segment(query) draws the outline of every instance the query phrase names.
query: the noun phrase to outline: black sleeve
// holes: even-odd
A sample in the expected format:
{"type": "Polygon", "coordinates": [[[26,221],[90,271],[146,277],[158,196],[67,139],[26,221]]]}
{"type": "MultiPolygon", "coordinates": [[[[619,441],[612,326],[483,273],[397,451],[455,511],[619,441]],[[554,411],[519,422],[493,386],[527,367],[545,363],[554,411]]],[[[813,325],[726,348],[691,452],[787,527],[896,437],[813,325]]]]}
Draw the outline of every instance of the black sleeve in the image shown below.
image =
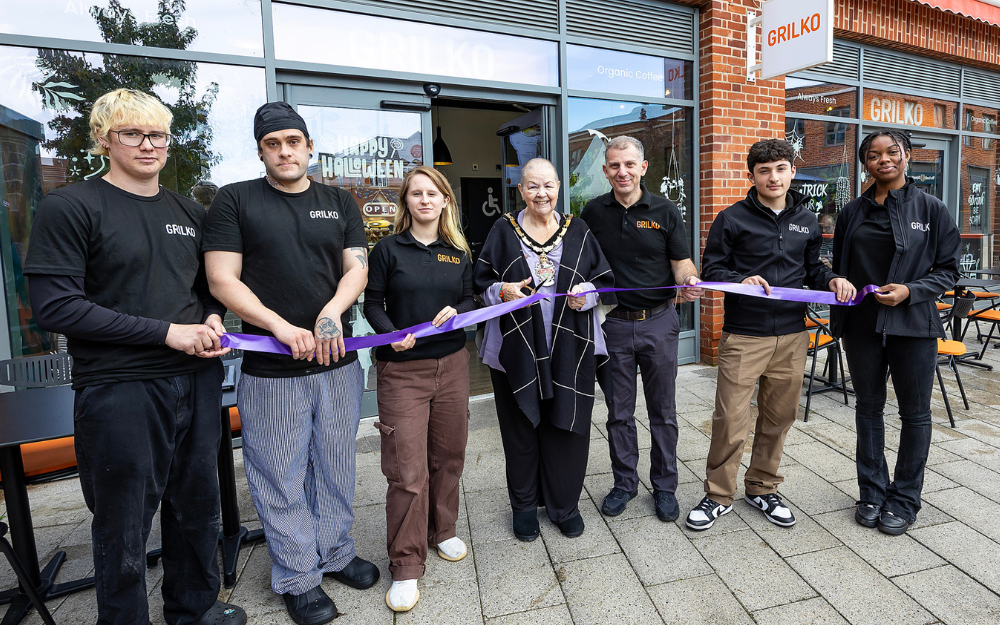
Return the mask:
{"type": "Polygon", "coordinates": [[[84,277],[46,274],[31,274],[29,278],[31,307],[36,321],[41,329],[62,334],[74,338],[111,343],[131,345],[164,345],[170,322],[119,313],[85,300],[84,277]]]}
{"type": "Polygon", "coordinates": [[[937,202],[938,206],[936,224],[936,246],[933,252],[934,258],[931,270],[927,275],[913,281],[905,283],[910,292],[909,301],[915,303],[934,300],[948,290],[954,288],[961,275],[959,258],[961,247],[961,237],[958,227],[944,204],[937,202]]]}
{"type": "Polygon", "coordinates": [[[364,228],[364,223],[361,212],[353,195],[349,192],[345,190],[339,190],[345,215],[346,222],[347,226],[345,232],[344,249],[355,248],[361,247],[368,251],[368,244],[367,235],[364,228]]]}
{"type": "Polygon", "coordinates": [[[385,295],[384,291],[368,286],[365,290],[365,299],[363,309],[364,315],[368,322],[378,334],[383,334],[397,330],[385,310],[385,295]]]}
{"type": "Polygon", "coordinates": [[[238,197],[232,185],[228,185],[220,189],[212,203],[203,227],[202,251],[222,251],[233,252],[242,254],[244,250],[240,220],[240,209],[238,197]]]}
{"type": "Polygon", "coordinates": [[[458,314],[472,311],[476,309],[476,303],[474,298],[473,285],[473,273],[471,261],[467,253],[464,257],[463,277],[463,288],[462,297],[459,302],[454,306],[458,314]]]}
{"type": "Polygon", "coordinates": [[[679,211],[674,204],[668,201],[667,211],[673,224],[669,231],[664,233],[666,240],[668,259],[675,261],[685,260],[691,258],[690,249],[685,226],[679,211]]]}
{"type": "Polygon", "coordinates": [[[89,240],[91,229],[91,220],[83,207],[63,197],[56,191],[46,195],[41,201],[34,219],[24,270],[25,275],[33,273],[85,277],[89,256],[89,240]]]}
{"type": "Polygon", "coordinates": [[[731,264],[730,260],[733,252],[733,233],[725,213],[721,212],[716,217],[710,228],[702,258],[702,280],[713,282],[725,282],[740,283],[747,277],[731,269],[731,264]]]}
{"type": "Polygon", "coordinates": [[[828,291],[830,281],[839,276],[821,262],[819,255],[823,239],[818,223],[811,231],[811,239],[806,243],[804,263],[806,271],[806,286],[813,290],[828,291]]]}

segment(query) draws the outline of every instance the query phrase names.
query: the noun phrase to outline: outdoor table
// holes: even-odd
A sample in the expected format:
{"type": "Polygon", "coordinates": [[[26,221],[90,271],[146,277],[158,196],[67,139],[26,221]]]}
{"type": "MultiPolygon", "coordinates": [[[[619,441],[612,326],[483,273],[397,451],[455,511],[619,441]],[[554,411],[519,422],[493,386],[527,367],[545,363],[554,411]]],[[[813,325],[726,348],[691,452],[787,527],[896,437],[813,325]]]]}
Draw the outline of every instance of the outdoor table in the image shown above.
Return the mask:
{"type": "MultiPolygon", "coordinates": [[[[997,288],[1000,284],[999,280],[963,278],[956,283],[954,290],[954,294],[955,298],[960,298],[964,296],[967,290],[975,288],[986,289],[997,288]]],[[[984,364],[980,362],[971,362],[972,358],[978,360],[978,353],[972,351],[971,353],[955,358],[955,362],[969,366],[979,367],[987,370],[993,370],[992,365],[984,364]]],[[[963,328],[961,319],[953,319],[952,324],[952,340],[961,342],[966,329],[971,322],[968,318],[965,321],[965,325],[963,328]]]]}
{"type": "Polygon", "coordinates": [[[980,275],[992,276],[996,276],[1000,277],[1000,269],[992,268],[980,268],[982,269],[963,270],[962,273],[980,275]]]}
{"type": "MultiPolygon", "coordinates": [[[[66,557],[64,550],[57,552],[43,570],[40,570],[30,510],[20,446],[23,444],[73,436],[74,392],[68,384],[3,393],[0,393],[0,471],[7,510],[7,521],[14,550],[39,594],[45,601],[92,587],[95,579],[87,578],[57,584],[54,581],[66,557]]],[[[11,604],[1,624],[12,625],[22,622],[31,606],[28,596],[18,587],[0,593],[0,604],[11,604]]]]}

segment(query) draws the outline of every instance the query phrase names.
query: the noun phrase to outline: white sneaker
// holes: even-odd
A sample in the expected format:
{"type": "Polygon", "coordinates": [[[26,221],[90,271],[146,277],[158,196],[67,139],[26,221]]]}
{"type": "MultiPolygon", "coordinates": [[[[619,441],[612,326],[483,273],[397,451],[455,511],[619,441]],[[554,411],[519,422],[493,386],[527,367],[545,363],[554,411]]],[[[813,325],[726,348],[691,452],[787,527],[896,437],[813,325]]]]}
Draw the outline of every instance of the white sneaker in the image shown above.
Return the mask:
{"type": "Polygon", "coordinates": [[[391,586],[386,595],[386,602],[389,608],[395,612],[405,612],[411,610],[415,605],[419,599],[419,592],[416,578],[411,580],[393,581],[391,586]]]}
{"type": "Polygon", "coordinates": [[[686,520],[686,526],[694,530],[701,531],[711,528],[717,518],[728,513],[732,510],[732,505],[726,506],[706,497],[695,508],[691,510],[686,520]]]}
{"type": "Polygon", "coordinates": [[[465,543],[457,537],[453,537],[438,544],[437,548],[439,556],[444,559],[453,562],[462,560],[467,554],[467,548],[465,543]]]}
{"type": "Polygon", "coordinates": [[[797,522],[793,514],[790,509],[785,506],[778,495],[773,493],[760,496],[755,496],[745,495],[745,501],[757,508],[762,510],[766,518],[774,524],[784,527],[788,527],[792,526],[797,522]]]}

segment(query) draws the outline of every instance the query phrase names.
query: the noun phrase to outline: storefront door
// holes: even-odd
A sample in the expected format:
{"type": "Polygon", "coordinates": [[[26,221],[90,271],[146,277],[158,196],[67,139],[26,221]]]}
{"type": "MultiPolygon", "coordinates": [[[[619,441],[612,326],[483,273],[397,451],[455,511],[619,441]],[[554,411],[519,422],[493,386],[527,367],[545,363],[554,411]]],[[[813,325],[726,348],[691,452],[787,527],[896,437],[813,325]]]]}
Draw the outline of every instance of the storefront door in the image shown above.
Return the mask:
{"type": "Polygon", "coordinates": [[[496,134],[502,138],[501,150],[504,167],[504,212],[516,212],[526,207],[518,189],[521,168],[530,160],[537,157],[548,158],[546,143],[547,132],[543,126],[544,117],[540,108],[503,124],[496,134]]]}
{"type": "MultiPolygon", "coordinates": [[[[422,95],[327,88],[295,85],[284,85],[285,99],[304,117],[314,143],[314,150],[307,173],[312,181],[350,190],[362,212],[370,246],[392,232],[398,194],[404,173],[425,163],[424,154],[430,154],[431,123],[429,98],[422,95]]],[[[371,350],[363,350],[358,356],[364,371],[365,388],[361,417],[377,415],[375,395],[375,372],[371,350]]],[[[353,336],[362,336],[375,333],[360,312],[364,299],[363,294],[351,312],[353,336]]]]}

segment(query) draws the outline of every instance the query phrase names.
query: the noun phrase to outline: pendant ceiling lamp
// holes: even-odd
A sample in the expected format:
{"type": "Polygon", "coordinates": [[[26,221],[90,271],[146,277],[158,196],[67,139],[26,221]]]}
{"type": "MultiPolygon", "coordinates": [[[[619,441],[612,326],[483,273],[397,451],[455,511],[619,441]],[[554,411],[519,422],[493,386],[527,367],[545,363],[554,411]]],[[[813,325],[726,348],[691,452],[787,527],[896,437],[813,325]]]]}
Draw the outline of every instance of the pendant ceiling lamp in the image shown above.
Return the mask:
{"type": "Polygon", "coordinates": [[[441,126],[438,124],[436,137],[433,143],[433,162],[435,166],[446,165],[451,165],[453,162],[452,157],[448,148],[441,135],[441,126]]]}

